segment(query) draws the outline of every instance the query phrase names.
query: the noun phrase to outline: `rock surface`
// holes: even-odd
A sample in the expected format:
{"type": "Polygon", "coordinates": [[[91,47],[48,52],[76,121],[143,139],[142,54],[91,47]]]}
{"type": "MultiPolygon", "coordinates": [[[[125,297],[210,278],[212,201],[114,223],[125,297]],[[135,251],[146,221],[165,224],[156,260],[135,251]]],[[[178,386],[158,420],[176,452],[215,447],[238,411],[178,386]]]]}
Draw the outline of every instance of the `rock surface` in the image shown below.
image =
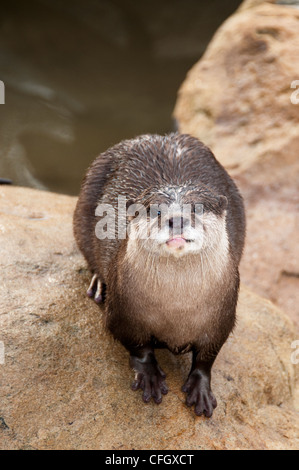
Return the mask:
{"type": "Polygon", "coordinates": [[[241,7],[218,31],[203,58],[191,70],[180,90],[175,112],[180,131],[193,134],[210,146],[217,157],[236,179],[244,196],[247,207],[248,225],[247,245],[241,268],[242,281],[261,295],[269,298],[289,314],[299,329],[299,245],[298,241],[299,221],[299,161],[298,157],[299,139],[299,106],[290,101],[295,89],[291,89],[291,84],[299,78],[298,64],[299,50],[298,19],[299,15],[298,2],[269,2],[247,0],[241,7]]]}
{"type": "Polygon", "coordinates": [[[175,357],[165,351],[158,352],[161,365],[167,374],[170,391],[160,406],[142,403],[140,394],[130,390],[133,374],[129,369],[127,352],[103,330],[101,310],[84,295],[90,278],[83,259],[76,248],[72,233],[72,215],[76,200],[69,197],[20,188],[0,187],[0,340],[5,344],[5,364],[0,366],[0,449],[288,449],[297,449],[299,444],[298,397],[298,367],[291,364],[291,343],[295,338],[292,325],[286,316],[269,302],[242,288],[238,310],[238,326],[218,357],[214,368],[213,385],[219,405],[212,419],[198,418],[184,403],[184,396],[180,388],[189,370],[190,356],[175,357]]]}

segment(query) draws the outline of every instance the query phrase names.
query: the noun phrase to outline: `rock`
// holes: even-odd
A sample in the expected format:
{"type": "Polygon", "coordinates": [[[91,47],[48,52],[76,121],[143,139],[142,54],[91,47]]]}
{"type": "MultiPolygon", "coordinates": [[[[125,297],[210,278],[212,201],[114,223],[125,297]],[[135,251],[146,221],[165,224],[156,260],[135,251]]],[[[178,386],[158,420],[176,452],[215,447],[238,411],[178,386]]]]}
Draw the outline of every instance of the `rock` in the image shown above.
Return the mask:
{"type": "Polygon", "coordinates": [[[291,84],[299,78],[296,58],[299,54],[298,20],[299,16],[298,2],[248,1],[244,2],[240,8],[218,31],[204,56],[189,73],[180,90],[174,114],[179,124],[180,131],[190,133],[198,137],[211,147],[217,157],[236,179],[245,198],[248,218],[247,244],[241,268],[242,280],[262,296],[266,296],[287,312],[299,328],[299,247],[298,240],[299,218],[299,161],[298,156],[299,136],[298,132],[299,116],[299,105],[292,104],[291,98],[296,89],[291,89],[291,84]]]}
{"type": "Polygon", "coordinates": [[[128,365],[128,353],[103,329],[102,312],[85,294],[90,276],[83,259],[76,247],[72,233],[72,215],[76,202],[75,198],[15,187],[0,187],[0,297],[0,340],[5,344],[5,364],[0,366],[0,449],[287,449],[297,449],[299,444],[298,399],[298,367],[291,364],[291,343],[295,338],[292,325],[285,314],[269,302],[242,288],[238,309],[238,326],[218,357],[214,367],[213,386],[219,405],[212,419],[198,418],[184,403],[185,396],[180,390],[190,366],[190,355],[175,357],[165,350],[157,352],[161,365],[167,373],[170,391],[161,405],[143,404],[140,394],[130,390],[133,374],[128,365]]]}
{"type": "Polygon", "coordinates": [[[245,0],[241,5],[239,8],[240,11],[242,11],[246,9],[254,7],[263,3],[280,3],[275,0],[245,0]]]}
{"type": "Polygon", "coordinates": [[[226,167],[236,173],[251,167],[254,163],[265,160],[270,152],[282,152],[291,141],[297,141],[298,134],[294,123],[299,120],[299,107],[291,104],[291,84],[298,76],[297,65],[294,59],[299,53],[298,21],[299,9],[263,2],[255,7],[238,12],[225,22],[216,34],[202,59],[191,70],[181,88],[174,114],[179,122],[180,130],[197,136],[211,146],[226,167]],[[240,145],[236,150],[236,139],[240,145]]]}

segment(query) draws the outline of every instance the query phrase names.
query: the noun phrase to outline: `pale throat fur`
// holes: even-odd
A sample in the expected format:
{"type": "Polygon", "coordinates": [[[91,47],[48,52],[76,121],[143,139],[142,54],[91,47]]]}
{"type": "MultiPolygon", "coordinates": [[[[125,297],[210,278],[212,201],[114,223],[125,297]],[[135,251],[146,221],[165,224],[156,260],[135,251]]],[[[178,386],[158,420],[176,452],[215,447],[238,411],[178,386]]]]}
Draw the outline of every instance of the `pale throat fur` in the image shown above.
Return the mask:
{"type": "Polygon", "coordinates": [[[221,304],[223,293],[230,287],[232,276],[232,265],[229,254],[229,242],[226,227],[226,210],[220,217],[210,213],[204,214],[205,241],[201,249],[191,252],[180,250],[169,252],[145,249],[143,240],[129,238],[123,260],[118,266],[119,272],[120,290],[124,284],[127,289],[121,294],[126,296],[126,301],[132,306],[132,311],[137,312],[139,318],[153,336],[157,336],[161,342],[165,342],[174,351],[193,341],[198,340],[198,331],[204,331],[205,338],[201,338],[201,342],[209,341],[209,333],[217,323],[218,311],[215,305],[221,304]]]}

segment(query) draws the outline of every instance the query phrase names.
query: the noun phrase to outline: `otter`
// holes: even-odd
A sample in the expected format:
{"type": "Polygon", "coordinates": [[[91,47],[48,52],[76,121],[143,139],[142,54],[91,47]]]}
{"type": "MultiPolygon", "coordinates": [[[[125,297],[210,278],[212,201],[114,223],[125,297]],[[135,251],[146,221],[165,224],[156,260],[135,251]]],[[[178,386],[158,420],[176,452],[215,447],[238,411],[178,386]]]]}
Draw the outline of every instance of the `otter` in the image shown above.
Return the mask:
{"type": "Polygon", "coordinates": [[[186,404],[199,416],[211,417],[218,403],[211,389],[211,370],[217,355],[235,326],[239,284],[239,265],[243,250],[245,235],[245,214],[243,200],[234,182],[209,149],[196,138],[186,134],[172,133],[166,136],[145,135],[119,143],[100,155],[89,168],[83,182],[74,217],[74,233],[79,247],[86,259],[93,277],[87,293],[98,303],[104,302],[106,327],[129,352],[131,366],[135,373],[132,390],[141,389],[144,402],[154,401],[159,404],[167,393],[166,376],[155,358],[155,348],[167,348],[174,354],[192,352],[191,370],[182,389],[186,394],[186,404]],[[97,211],[100,206],[113,208],[116,230],[123,222],[127,230],[125,236],[97,236],[97,224],[104,219],[104,211],[97,211]],[[127,213],[119,218],[119,196],[125,198],[127,213]]]}

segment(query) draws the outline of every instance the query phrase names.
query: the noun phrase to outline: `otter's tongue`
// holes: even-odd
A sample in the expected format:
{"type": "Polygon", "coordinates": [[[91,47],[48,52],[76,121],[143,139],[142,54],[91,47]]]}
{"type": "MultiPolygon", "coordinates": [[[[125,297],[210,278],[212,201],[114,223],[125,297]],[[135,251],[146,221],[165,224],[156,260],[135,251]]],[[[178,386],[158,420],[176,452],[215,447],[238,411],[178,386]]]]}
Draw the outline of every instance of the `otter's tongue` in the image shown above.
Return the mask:
{"type": "Polygon", "coordinates": [[[181,248],[186,244],[186,240],[184,238],[178,237],[179,238],[174,238],[170,240],[167,241],[167,245],[172,248],[181,248]]]}

